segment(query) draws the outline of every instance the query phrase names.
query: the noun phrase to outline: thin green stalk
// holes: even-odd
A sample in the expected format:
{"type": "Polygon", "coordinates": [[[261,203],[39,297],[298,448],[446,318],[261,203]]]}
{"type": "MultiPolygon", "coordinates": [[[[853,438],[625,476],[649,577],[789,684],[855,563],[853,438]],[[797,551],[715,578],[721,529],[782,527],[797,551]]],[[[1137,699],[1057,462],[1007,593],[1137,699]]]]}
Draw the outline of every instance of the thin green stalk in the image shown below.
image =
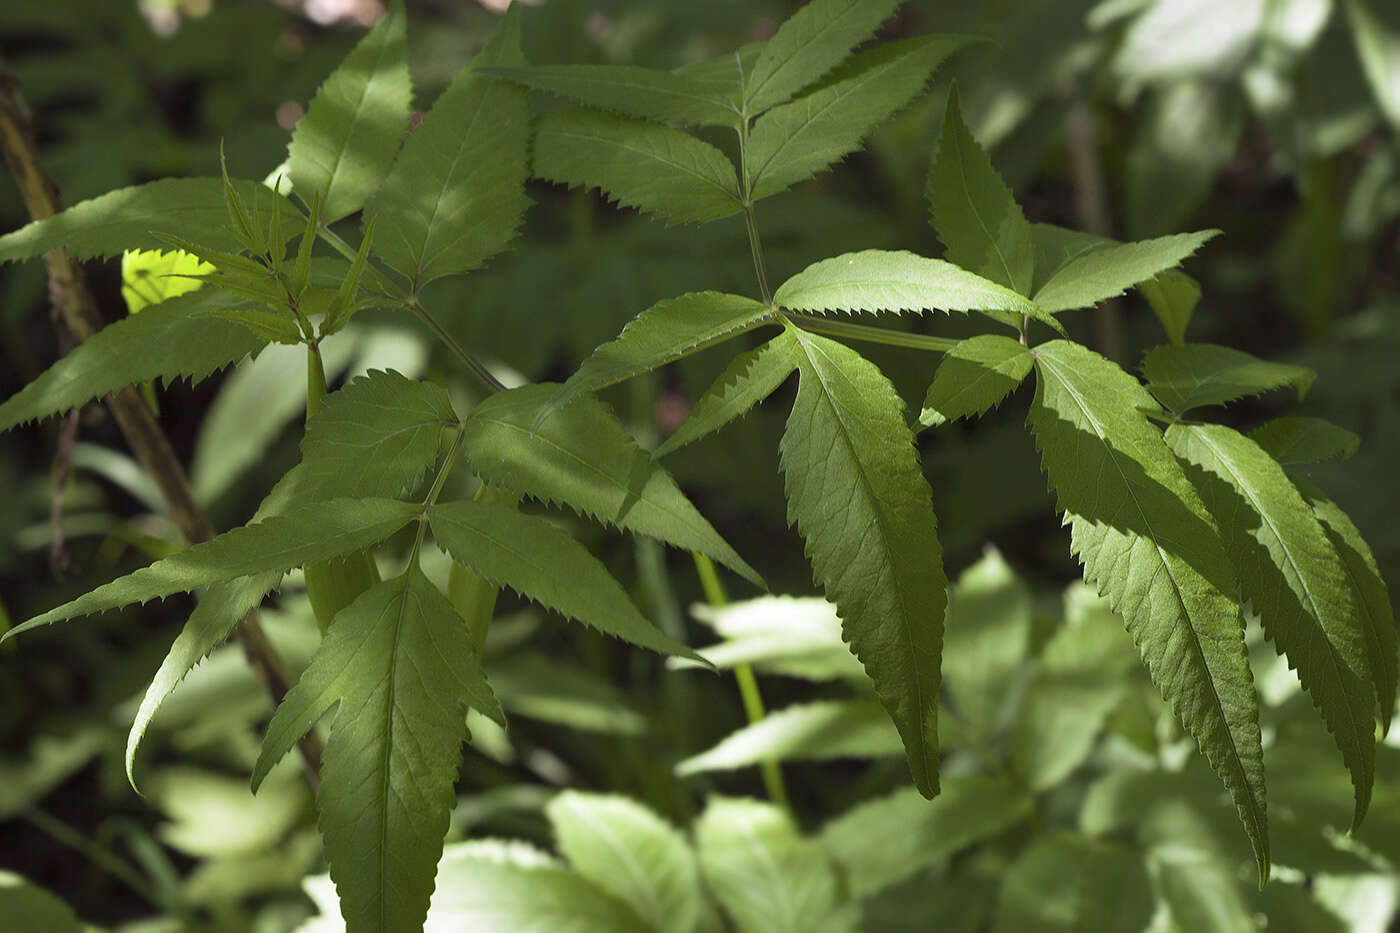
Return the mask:
{"type": "Polygon", "coordinates": [[[77,852],[155,907],[169,910],[174,906],[161,897],[143,876],[119,857],[81,834],[65,823],[40,810],[34,809],[24,813],[23,818],[33,826],[59,843],[77,852]]]}
{"type": "MultiPolygon", "coordinates": [[[[747,721],[754,726],[765,719],[766,713],[756,676],[751,665],[744,663],[736,666],[734,671],[747,721]]],[[[728,597],[712,561],[707,555],[692,551],[692,555],[708,604],[719,609],[728,604],[728,597]]],[[[780,764],[776,761],[763,761],[760,766],[762,777],[767,794],[771,801],[784,809],[791,809],[780,764]]]]}
{"type": "Polygon", "coordinates": [[[327,383],[323,361],[318,345],[314,343],[308,343],[307,403],[306,414],[308,419],[319,413],[323,406],[323,401],[327,391],[327,383]]]}
{"type": "Polygon", "coordinates": [[[767,275],[765,262],[752,203],[747,202],[744,210],[749,242],[762,297],[763,303],[771,305],[773,299],[767,275]]]}
{"type": "Polygon", "coordinates": [[[785,314],[786,318],[800,328],[817,333],[892,346],[936,352],[948,352],[961,341],[956,339],[917,334],[862,325],[836,319],[796,314],[785,314]]]}

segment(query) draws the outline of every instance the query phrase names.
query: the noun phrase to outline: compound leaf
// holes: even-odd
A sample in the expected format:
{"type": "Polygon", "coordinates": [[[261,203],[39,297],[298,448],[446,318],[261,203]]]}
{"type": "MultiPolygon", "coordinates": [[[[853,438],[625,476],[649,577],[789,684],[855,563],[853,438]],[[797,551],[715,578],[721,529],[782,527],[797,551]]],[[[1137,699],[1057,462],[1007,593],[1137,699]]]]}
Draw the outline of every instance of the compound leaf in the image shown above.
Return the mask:
{"type": "Polygon", "coordinates": [[[853,57],[813,91],[767,112],[754,123],[747,152],[748,189],[755,200],[775,194],[819,172],[858,148],[863,137],[920,93],[939,64],[968,43],[968,38],[953,36],[929,36],[888,43],[853,57]]]}
{"type": "Polygon", "coordinates": [[[503,19],[492,41],[440,96],[405,143],[385,181],[368,204],[367,214],[376,220],[375,250],[387,264],[407,276],[415,289],[438,277],[469,272],[506,247],[516,234],[529,200],[523,191],[528,172],[529,114],[525,90],[482,73],[485,65],[524,62],[519,49],[518,11],[509,11],[503,19]]]}
{"type": "Polygon", "coordinates": [[[783,102],[820,78],[843,61],[854,47],[870,37],[898,5],[898,0],[811,0],[780,26],[776,32],[763,46],[744,82],[744,110],[751,115],[783,102]]]}
{"type": "Polygon", "coordinates": [[[255,790],[272,766],[334,706],[339,706],[325,748],[317,803],[326,856],[349,932],[420,929],[428,908],[452,805],[469,707],[503,720],[460,615],[415,565],[402,575],[370,587],[338,615],[308,668],[274,713],[252,781],[255,790]]]}
{"type": "Polygon", "coordinates": [[[1168,409],[1179,414],[1195,407],[1222,404],[1249,395],[1259,394],[1288,385],[1295,386],[1301,399],[1314,381],[1316,373],[1305,367],[1269,362],[1232,348],[1211,344],[1158,345],[1144,356],[1142,371],[1148,381],[1148,389],[1168,409]]]}
{"type": "Polygon", "coordinates": [[[704,222],[726,217],[742,209],[734,166],[719,149],[680,131],[643,120],[597,111],[568,110],[546,113],[537,121],[534,146],[534,175],[559,183],[599,188],[620,205],[652,213],[670,223],[704,222]]]}
{"type": "Polygon", "coordinates": [[[999,403],[1017,387],[1033,367],[1033,359],[1025,346],[1014,340],[998,335],[980,335],[961,342],[945,354],[925,397],[919,420],[924,426],[936,426],[949,420],[980,415],[999,403]]]}
{"type": "Polygon", "coordinates": [[[876,695],[892,718],[905,745],[914,782],[926,797],[938,791],[937,697],[940,681],[940,657],[947,588],[928,484],[920,468],[898,394],[881,372],[852,349],[817,335],[793,329],[798,345],[799,390],[779,448],[785,480],[789,519],[804,537],[816,579],[843,618],[843,635],[872,678],[876,695]]]}
{"type": "Polygon", "coordinates": [[[653,651],[701,660],[698,655],[655,628],[638,610],[604,566],[579,543],[546,520],[524,514],[506,504],[484,501],[461,501],[432,507],[428,517],[435,537],[444,550],[456,560],[490,582],[506,586],[552,610],[653,651]]]}
{"type": "Polygon", "coordinates": [[[1056,269],[1034,294],[1035,303],[1052,312],[1086,307],[1122,294],[1129,288],[1150,281],[1163,272],[1173,268],[1218,234],[1218,229],[1192,233],[1171,235],[1138,242],[1100,245],[1081,252],[1056,269]]]}
{"type": "Polygon", "coordinates": [[[329,224],[360,209],[387,175],[408,127],[412,102],[412,91],[406,51],[406,17],[401,3],[395,2],[374,28],[355,47],[340,66],[322,84],[308,106],[306,115],[296,126],[288,149],[288,172],[294,188],[308,203],[318,194],[321,198],[321,222],[329,224]]]}
{"type": "Polygon", "coordinates": [[[483,69],[486,73],[519,83],[531,89],[573,99],[587,106],[663,123],[673,120],[695,125],[736,126],[739,120],[738,112],[730,101],[682,72],[671,72],[627,65],[558,65],[483,69]]]}
{"type": "Polygon", "coordinates": [[[499,393],[477,405],[465,421],[464,449],[475,471],[486,481],[550,503],[561,503],[604,522],[659,539],[684,549],[701,551],[762,587],[761,578],[721,537],[688,500],[668,472],[641,450],[607,407],[594,396],[581,396],[557,417],[540,422],[540,417],[560,387],[552,384],[534,384],[499,393]]]}
{"type": "Polygon", "coordinates": [[[1138,381],[1099,355],[1065,340],[1036,346],[1037,389],[1029,418],[1049,481],[1071,530],[1071,548],[1084,566],[1085,580],[1104,593],[1136,642],[1152,678],[1231,795],[1255,853],[1262,879],[1267,877],[1269,862],[1263,766],[1257,702],[1246,653],[1241,612],[1234,599],[1237,583],[1217,527],[1175,457],[1143,413],[1156,407],[1138,381]]]}
{"type": "Polygon", "coordinates": [[[962,119],[956,88],[950,93],[936,155],[929,173],[927,192],[933,227],[944,244],[949,261],[1025,296],[1030,294],[1035,259],[1030,227],[1014,197],[991,165],[986,152],[978,145],[962,119]]]}
{"type": "Polygon", "coordinates": [[[1286,465],[1317,463],[1335,458],[1348,459],[1358,448],[1361,439],[1356,434],[1321,418],[1298,416],[1284,416],[1265,423],[1250,432],[1250,438],[1281,464],[1286,465]]]}

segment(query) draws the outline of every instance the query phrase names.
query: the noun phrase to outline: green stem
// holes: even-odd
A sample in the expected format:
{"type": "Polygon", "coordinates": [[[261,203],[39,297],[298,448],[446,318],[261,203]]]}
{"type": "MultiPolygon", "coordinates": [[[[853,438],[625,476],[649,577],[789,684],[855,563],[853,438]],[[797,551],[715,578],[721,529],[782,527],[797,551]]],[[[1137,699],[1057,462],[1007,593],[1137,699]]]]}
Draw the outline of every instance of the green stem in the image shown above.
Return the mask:
{"type": "Polygon", "coordinates": [[[940,337],[897,331],[857,324],[835,319],[790,313],[785,315],[788,320],[802,329],[817,333],[892,346],[936,352],[947,352],[959,343],[958,339],[940,337]]]}
{"type": "Polygon", "coordinates": [[[773,298],[767,275],[765,261],[756,221],[753,205],[749,202],[745,204],[745,217],[751,252],[758,280],[763,302],[771,306],[773,298]]]}
{"type": "MultiPolygon", "coordinates": [[[[756,676],[751,665],[745,663],[736,665],[734,672],[747,720],[752,726],[764,720],[766,713],[756,676]]],[[[709,557],[693,550],[692,555],[707,602],[713,607],[722,608],[728,604],[728,597],[714,565],[709,557]]],[[[780,763],[776,761],[763,761],[760,766],[762,777],[768,797],[774,803],[786,810],[791,810],[780,763]]]]}
{"type": "Polygon", "coordinates": [[[116,855],[76,831],[65,823],[38,809],[26,812],[23,817],[27,822],[59,843],[72,849],[156,907],[169,910],[174,906],[158,894],[152,886],[132,867],[116,855]]]}
{"type": "Polygon", "coordinates": [[[323,361],[318,345],[314,343],[308,343],[307,396],[306,416],[308,420],[320,412],[323,406],[323,401],[327,391],[327,383],[323,361]]]}

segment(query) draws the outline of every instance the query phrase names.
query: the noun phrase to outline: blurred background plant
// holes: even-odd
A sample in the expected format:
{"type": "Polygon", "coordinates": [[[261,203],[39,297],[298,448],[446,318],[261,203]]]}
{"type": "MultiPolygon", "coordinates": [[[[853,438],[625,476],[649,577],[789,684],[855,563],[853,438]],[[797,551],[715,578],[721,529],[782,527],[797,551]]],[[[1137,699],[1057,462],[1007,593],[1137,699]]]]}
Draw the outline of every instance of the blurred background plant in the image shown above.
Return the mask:
{"type": "MultiPolygon", "coordinates": [[[[489,643],[491,679],[513,723],[509,733],[475,716],[450,838],[441,872],[429,928],[465,929],[486,890],[508,907],[512,891],[544,892],[604,929],[928,929],[931,915],[947,930],[1389,930],[1400,898],[1400,753],[1393,738],[1377,748],[1377,793],[1362,832],[1347,838],[1351,790],[1292,675],[1250,629],[1264,710],[1277,878],[1261,893],[1222,794],[1145,681],[1126,633],[1076,578],[1015,398],[978,423],[921,435],[949,570],[958,582],[945,651],[944,794],[930,805],[909,790],[899,743],[820,600],[771,598],[700,610],[701,584],[685,556],[576,522],[654,621],[727,665],[753,663],[772,714],[751,727],[729,681],[681,670],[574,629],[540,626],[535,610],[504,600],[489,643]],[[652,852],[657,868],[628,887],[618,849],[652,852]]],[[[1204,292],[1189,336],[1316,368],[1320,377],[1303,406],[1364,438],[1351,461],[1297,468],[1354,515],[1391,583],[1400,582],[1400,287],[1395,273],[1400,230],[1400,7],[1377,0],[1009,0],[964,4],[909,0],[881,36],[961,31],[995,40],[954,59],[931,92],[875,132],[862,154],[761,207],[768,259],[778,280],[825,256],[875,246],[938,255],[921,192],[949,81],[958,81],[965,117],[1032,218],[1126,239],[1216,226],[1225,232],[1190,265],[1204,292]]],[[[141,691],[190,607],[174,599],[36,636],[0,656],[0,907],[18,930],[78,929],[74,916],[109,929],[332,930],[310,795],[291,762],[253,798],[245,781],[270,704],[234,647],[222,648],[186,681],[157,718],[138,798],[123,776],[122,743],[141,691]]],[[[241,175],[270,173],[314,88],[383,9],[375,0],[49,0],[0,4],[0,47],[36,114],[45,160],[67,203],[161,175],[217,173],[220,144],[241,175]]],[[[532,183],[533,208],[517,250],[469,279],[442,280],[430,302],[506,382],[559,378],[653,301],[699,288],[755,293],[741,221],[668,229],[588,194],[532,183]]],[[[67,425],[51,421],[8,436],[0,460],[9,505],[0,515],[0,626],[177,547],[178,535],[102,409],[92,406],[67,425]]],[[[218,526],[245,520],[273,480],[295,462],[302,360],[274,349],[203,385],[147,389],[218,526]]],[[[541,0],[523,21],[532,63],[610,62],[673,68],[767,36],[796,2],[541,0]]],[[[726,538],[761,568],[776,593],[811,593],[800,540],[787,528],[776,466],[779,415],[760,409],[667,464],[726,538]]],[[[0,267],[1,396],[9,397],[64,350],[49,321],[43,271],[36,264],[0,267]]],[[[475,390],[433,343],[396,315],[366,311],[326,365],[333,383],[375,367],[440,378],[465,401],[475,390]]],[[[410,45],[419,101],[431,100],[485,40],[501,4],[414,0],[410,45]]],[[[705,353],[610,391],[609,399],[645,446],[670,433],[724,361],[705,353]]],[[[1159,331],[1137,295],[1065,321],[1107,355],[1132,367],[1159,331]]],[[[319,634],[294,580],[263,622],[294,669],[307,663],[319,634]]],[[[916,411],[930,376],[926,355],[866,347],[916,411]]],[[[129,314],[120,262],[89,266],[107,317],[129,314]]],[[[1231,406],[1226,420],[1248,428],[1279,412],[1274,396],[1231,406]]],[[[27,220],[13,186],[0,183],[0,230],[27,220]]],[[[971,332],[958,318],[911,323],[949,337],[971,332]]]]}

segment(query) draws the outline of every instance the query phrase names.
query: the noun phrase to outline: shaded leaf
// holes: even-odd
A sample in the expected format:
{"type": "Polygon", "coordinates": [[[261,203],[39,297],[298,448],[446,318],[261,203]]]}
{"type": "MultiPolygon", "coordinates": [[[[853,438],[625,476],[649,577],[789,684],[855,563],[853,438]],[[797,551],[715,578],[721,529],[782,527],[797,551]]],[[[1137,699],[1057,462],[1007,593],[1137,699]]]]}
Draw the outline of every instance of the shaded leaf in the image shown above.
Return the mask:
{"type": "Polygon", "coordinates": [[[1212,230],[1186,234],[1177,234],[1139,242],[1105,245],[1086,250],[1059,267],[1035,292],[1034,301],[1047,311],[1051,312],[1092,306],[1102,301],[1122,294],[1129,288],[1151,280],[1163,272],[1176,266],[1220,231],[1212,230]]]}
{"type": "Polygon", "coordinates": [[[1288,385],[1295,386],[1301,400],[1315,379],[1316,373],[1304,367],[1265,361],[1231,348],[1212,344],[1158,345],[1144,356],[1142,370],[1148,381],[1148,390],[1170,410],[1181,414],[1194,407],[1223,404],[1245,396],[1259,394],[1288,385]]]}
{"type": "Polygon", "coordinates": [[[979,737],[988,738],[996,731],[1009,698],[1008,684],[1013,683],[1029,649],[1033,607],[1029,586],[1015,575],[998,550],[989,546],[981,558],[961,573],[950,593],[944,644],[944,683],[961,723],[979,737]]]}
{"type": "Polygon", "coordinates": [[[1355,453],[1361,441],[1358,435],[1321,418],[1298,416],[1284,416],[1265,423],[1250,432],[1249,437],[1274,459],[1283,465],[1312,464],[1336,458],[1346,459],[1355,453]]]}
{"type": "Polygon", "coordinates": [[[1170,341],[1174,344],[1180,345],[1185,343],[1185,333],[1192,315],[1201,297],[1201,286],[1193,279],[1177,270],[1168,270],[1149,280],[1138,283],[1138,288],[1161,323],[1170,341]]]}
{"type": "Polygon", "coordinates": [[[1066,834],[1042,837],[1025,850],[1006,872],[993,930],[997,933],[1051,933],[1055,931],[1102,931],[1106,933],[1140,933],[1148,927],[1154,912],[1151,879],[1140,856],[1129,849],[1066,834]]]}
{"type": "Polygon", "coordinates": [[[811,0],[785,21],[763,46],[744,82],[745,112],[754,114],[780,103],[820,78],[844,59],[855,46],[871,36],[898,5],[898,0],[811,0]]]}
{"type": "Polygon", "coordinates": [[[936,426],[950,420],[981,415],[999,403],[1021,383],[1032,367],[1033,359],[1025,346],[1012,339],[997,335],[980,335],[961,342],[945,354],[925,397],[918,422],[926,426],[936,426]]]}
{"type": "Polygon", "coordinates": [[[1382,113],[1393,126],[1400,126],[1400,34],[1375,14],[1366,0],[1346,0],[1347,13],[1352,27],[1351,32],[1365,75],[1382,113]]]}
{"type": "Polygon", "coordinates": [[[531,89],[573,99],[587,106],[665,123],[673,120],[698,125],[735,126],[740,118],[738,112],[729,100],[688,75],[684,70],[670,72],[628,65],[557,65],[549,66],[483,68],[485,73],[519,83],[531,89]]]}

